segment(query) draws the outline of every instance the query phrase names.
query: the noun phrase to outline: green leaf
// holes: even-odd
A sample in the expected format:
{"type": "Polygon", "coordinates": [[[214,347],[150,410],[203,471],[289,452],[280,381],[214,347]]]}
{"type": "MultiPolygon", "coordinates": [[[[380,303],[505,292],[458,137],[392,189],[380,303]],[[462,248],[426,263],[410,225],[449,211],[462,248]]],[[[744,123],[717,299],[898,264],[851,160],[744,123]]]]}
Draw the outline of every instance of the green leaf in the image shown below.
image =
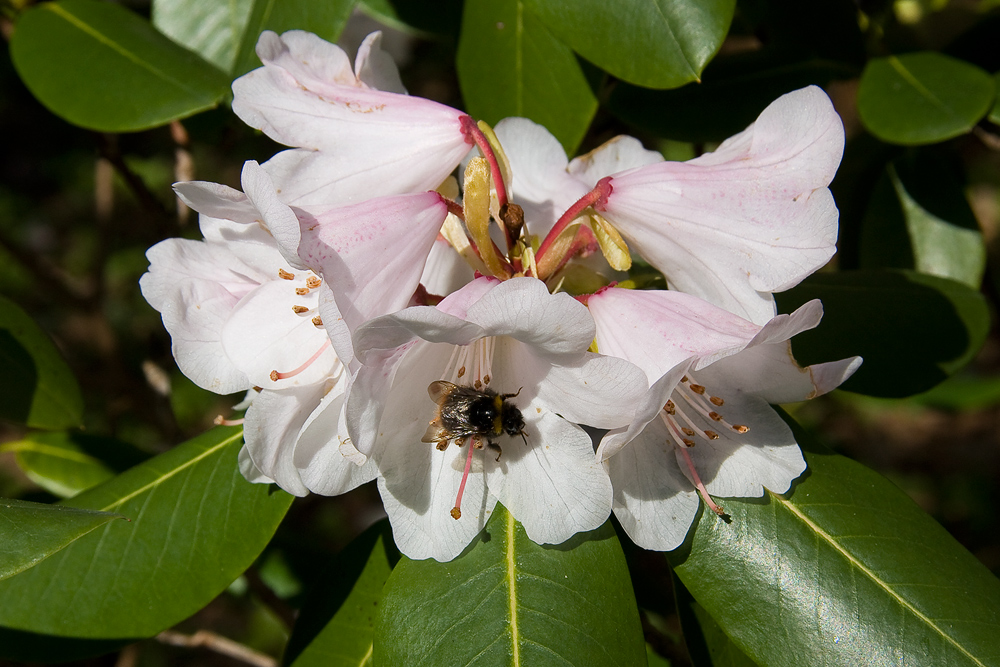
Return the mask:
{"type": "Polygon", "coordinates": [[[315,2],[311,0],[255,0],[241,40],[233,71],[234,76],[239,76],[262,65],[255,52],[255,47],[261,33],[267,29],[280,34],[289,30],[303,30],[311,32],[330,42],[336,42],[350,16],[356,0],[325,0],[321,2],[315,2]]]}
{"type": "Polygon", "coordinates": [[[558,38],[586,59],[619,78],[631,83],[652,88],[674,88],[699,79],[702,71],[719,49],[727,33],[735,8],[735,0],[619,0],[613,3],[602,0],[526,0],[526,4],[558,38]]]}
{"type": "Polygon", "coordinates": [[[24,571],[65,548],[84,535],[114,519],[124,517],[120,514],[49,505],[5,498],[0,498],[0,580],[7,579],[24,571]]]}
{"type": "Polygon", "coordinates": [[[890,163],[875,189],[862,227],[861,265],[866,268],[894,267],[915,269],[920,272],[956,280],[976,289],[980,286],[986,268],[986,246],[976,220],[963,192],[963,184],[957,176],[958,168],[941,151],[924,149],[890,163]]]}
{"type": "Polygon", "coordinates": [[[457,39],[459,35],[463,4],[462,0],[358,0],[358,9],[383,24],[405,32],[428,38],[438,35],[446,36],[457,39]]]}
{"type": "Polygon", "coordinates": [[[82,420],[83,404],[82,394],[74,376],[49,338],[20,307],[0,295],[0,360],[8,377],[0,389],[0,417],[28,425],[33,428],[62,429],[79,426],[82,420]]]}
{"type": "MultiPolygon", "coordinates": [[[[892,483],[858,463],[825,451],[806,451],[809,469],[787,498],[768,492],[763,499],[725,499],[730,524],[704,511],[686,545],[667,556],[689,591],[748,656],[762,666],[888,665],[893,664],[979,666],[1000,664],[1000,581],[892,483]]],[[[796,428],[797,441],[804,444],[808,437],[796,428]]]]}
{"type": "Polygon", "coordinates": [[[285,651],[284,664],[294,667],[346,667],[371,666],[376,613],[381,602],[384,586],[399,556],[392,541],[391,529],[386,519],[370,528],[350,544],[331,565],[325,578],[311,587],[311,593],[298,618],[285,651]]]}
{"type": "Polygon", "coordinates": [[[967,133],[989,110],[994,100],[996,88],[992,77],[985,71],[968,63],[935,52],[918,52],[904,55],[872,59],[863,72],[858,91],[858,109],[862,123],[872,134],[887,142],[906,145],[915,145],[939,142],[967,133]]]}
{"type": "Polygon", "coordinates": [[[400,560],[387,582],[376,628],[374,659],[375,665],[466,665],[471,663],[497,665],[576,665],[584,667],[645,665],[645,646],[625,558],[610,522],[598,530],[579,534],[560,546],[543,546],[533,543],[510,514],[499,503],[484,531],[460,557],[450,562],[400,560]]]}
{"type": "Polygon", "coordinates": [[[815,274],[787,292],[775,295],[781,312],[789,312],[816,297],[822,300],[825,314],[819,328],[799,334],[791,340],[795,357],[803,366],[858,355],[864,358],[862,366],[841,388],[847,390],[881,397],[902,397],[926,391],[968,363],[982,345],[990,326],[989,311],[983,296],[977,291],[951,280],[905,270],[861,270],[815,274]]]}
{"type": "MultiPolygon", "coordinates": [[[[989,113],[988,117],[991,122],[997,125],[1000,125],[1000,94],[995,99],[992,107],[989,113]]],[[[996,90],[1000,91],[1000,72],[998,72],[993,75],[994,83],[996,90]]]]}
{"type": "Polygon", "coordinates": [[[293,498],[272,486],[247,483],[238,471],[237,455],[242,443],[241,429],[220,426],[65,502],[66,506],[122,513],[130,522],[115,522],[82,538],[31,569],[0,583],[0,626],[31,632],[94,639],[151,636],[196,612],[227,587],[264,549],[293,498]]]}
{"type": "Polygon", "coordinates": [[[468,0],[465,5],[456,63],[459,80],[467,109],[472,116],[493,124],[506,117],[525,117],[545,126],[559,139],[568,154],[573,155],[587,130],[597,108],[597,101],[576,58],[570,49],[556,39],[520,0],[468,0]]]}
{"type": "Polygon", "coordinates": [[[715,620],[693,597],[675,573],[672,578],[678,615],[684,635],[684,643],[695,667],[758,667],[755,663],[732,642],[715,620]]]}
{"type": "Polygon", "coordinates": [[[33,94],[54,113],[71,123],[90,129],[108,132],[128,132],[152,128],[214,107],[229,89],[229,78],[220,71],[155,30],[150,23],[116,4],[91,0],[63,0],[38,4],[21,14],[11,41],[11,55],[17,71],[33,94]]]}
{"type": "Polygon", "coordinates": [[[152,23],[161,32],[179,44],[197,53],[224,72],[231,72],[235,63],[237,52],[249,19],[253,0],[154,0],[152,8],[152,23]]]}

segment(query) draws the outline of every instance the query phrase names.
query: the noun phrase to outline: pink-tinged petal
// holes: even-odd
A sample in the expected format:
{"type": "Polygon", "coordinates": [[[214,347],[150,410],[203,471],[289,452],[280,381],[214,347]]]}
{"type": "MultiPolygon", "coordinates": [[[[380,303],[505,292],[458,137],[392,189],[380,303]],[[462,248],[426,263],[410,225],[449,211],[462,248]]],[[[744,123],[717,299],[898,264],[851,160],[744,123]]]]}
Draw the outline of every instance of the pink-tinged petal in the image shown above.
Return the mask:
{"type": "Polygon", "coordinates": [[[567,171],[586,186],[587,190],[594,188],[599,180],[610,175],[631,169],[664,161],[663,156],[658,152],[645,149],[637,138],[624,135],[618,135],[587,154],[575,158],[569,163],[567,171]]]}
{"type": "MultiPolygon", "coordinates": [[[[718,440],[697,439],[697,445],[687,449],[695,467],[710,494],[725,497],[761,497],[765,488],[778,493],[786,492],[792,483],[807,467],[790,428],[763,399],[736,391],[722,393],[725,403],[723,414],[727,421],[749,425],[751,430],[743,435],[718,428],[718,440]]],[[[687,475],[687,467],[678,449],[675,456],[677,464],[687,475]]]]}
{"type": "Polygon", "coordinates": [[[613,511],[628,535],[639,546],[646,549],[665,551],[675,549],[682,543],[697,514],[700,499],[693,485],[684,475],[678,465],[665,425],[658,419],[651,422],[631,444],[605,462],[614,488],[613,511]]]}
{"type": "Polygon", "coordinates": [[[291,281],[277,280],[261,285],[235,305],[221,329],[221,339],[227,355],[237,367],[244,371],[254,385],[270,389],[277,389],[295,385],[306,385],[324,380],[338,361],[324,329],[312,323],[318,301],[316,291],[303,295],[296,295],[291,281]],[[271,372],[287,373],[299,368],[321,349],[320,355],[309,366],[293,377],[275,381],[271,379],[271,372]],[[306,308],[307,312],[295,313],[295,306],[306,308]]]}
{"type": "Polygon", "coordinates": [[[327,152],[340,156],[347,171],[340,176],[364,172],[387,183],[397,182],[403,192],[433,189],[451,172],[471,147],[461,128],[462,112],[429,100],[359,87],[352,74],[353,84],[344,82],[342,53],[333,56],[333,45],[321,46],[317,37],[308,41],[299,33],[279,38],[272,33],[264,33],[259,44],[259,54],[266,65],[233,82],[233,110],[246,123],[285,145],[327,152]]]}
{"type": "Polygon", "coordinates": [[[306,268],[298,256],[298,249],[301,233],[298,219],[290,207],[279,200],[275,187],[265,170],[254,161],[247,161],[244,165],[241,178],[244,191],[250,201],[259,213],[259,218],[276,242],[281,255],[290,266],[299,269],[306,268]]]}
{"type": "Polygon", "coordinates": [[[485,464],[489,489],[523,526],[532,541],[542,544],[560,544],[576,533],[595,529],[606,521],[611,511],[612,486],[604,467],[594,459],[591,438],[579,427],[550,412],[544,411],[527,422],[526,431],[529,443],[527,447],[516,439],[504,444],[500,460],[496,461],[487,453],[485,464]]]}
{"type": "Polygon", "coordinates": [[[390,55],[381,48],[382,34],[380,30],[367,35],[358,50],[355,65],[355,73],[357,80],[372,89],[401,94],[408,94],[401,81],[398,69],[390,55]]]}
{"type": "Polygon", "coordinates": [[[600,353],[627,359],[644,370],[650,382],[654,382],[682,361],[692,356],[701,357],[698,364],[703,365],[743,349],[759,331],[760,327],[694,296],[674,291],[609,288],[589,297],[587,303],[596,325],[596,339],[600,353]]]}
{"type": "Polygon", "coordinates": [[[598,460],[607,461],[620,452],[630,443],[642,434],[647,426],[657,418],[683,376],[687,373],[695,360],[691,357],[671,369],[654,383],[636,404],[635,412],[628,427],[615,429],[606,434],[599,445],[597,451],[598,460]]]}
{"type": "Polygon", "coordinates": [[[625,172],[611,178],[612,193],[601,208],[632,248],[664,273],[672,287],[698,296],[761,325],[775,314],[771,292],[786,290],[825,264],[835,251],[838,212],[828,189],[843,151],[843,128],[826,95],[813,86],[779,98],[745,132],[724,143],[716,152],[685,163],[663,162],[625,172]]]}
{"type": "Polygon", "coordinates": [[[550,294],[543,282],[533,278],[513,278],[498,285],[468,308],[467,319],[478,324],[491,336],[509,336],[533,347],[539,355],[550,356],[554,359],[567,355],[578,355],[588,348],[594,337],[594,323],[586,307],[565,293],[550,294]]]}
{"type": "Polygon", "coordinates": [[[256,288],[257,284],[246,275],[255,273],[224,248],[201,242],[182,239],[171,239],[158,244],[147,251],[150,269],[140,280],[140,288],[147,301],[162,315],[165,328],[171,335],[174,355],[180,369],[200,387],[223,394],[246,390],[251,384],[245,373],[225,354],[221,338],[222,326],[231,311],[243,296],[256,288]]]}
{"type": "Polygon", "coordinates": [[[479,301],[484,295],[501,284],[500,280],[491,276],[479,276],[456,291],[450,294],[436,306],[439,311],[460,319],[465,320],[470,306],[479,301]]]}
{"type": "Polygon", "coordinates": [[[351,330],[373,317],[397,311],[405,307],[416,289],[427,257],[447,214],[447,205],[435,191],[380,199],[331,210],[301,209],[299,213],[303,231],[300,253],[301,259],[318,272],[333,291],[341,316],[351,330]]]}
{"type": "MultiPolygon", "coordinates": [[[[774,404],[794,402],[810,399],[829,391],[848,379],[860,367],[861,359],[857,357],[802,368],[794,359],[789,341],[792,336],[818,325],[822,316],[822,305],[817,299],[805,304],[790,315],[778,315],[765,325],[742,352],[699,370],[699,380],[717,385],[721,384],[754,394],[774,404]]],[[[699,368],[706,365],[700,362],[699,368]]]]}
{"type": "Polygon", "coordinates": [[[439,237],[432,246],[427,258],[420,282],[429,294],[440,296],[447,296],[474,280],[474,273],[472,269],[445,239],[439,237]]]}
{"type": "Polygon", "coordinates": [[[511,186],[512,200],[524,209],[525,219],[529,232],[542,238],[552,227],[561,214],[588,191],[586,184],[569,174],[566,154],[558,140],[544,127],[525,118],[506,118],[498,122],[494,130],[508,159],[513,177],[511,186]]]}
{"type": "Polygon", "coordinates": [[[409,307],[394,314],[373,319],[357,329],[353,337],[355,352],[362,363],[375,365],[379,355],[387,351],[391,351],[420,339],[435,343],[448,343],[452,345],[466,345],[487,335],[481,327],[429,306],[409,307]]]}

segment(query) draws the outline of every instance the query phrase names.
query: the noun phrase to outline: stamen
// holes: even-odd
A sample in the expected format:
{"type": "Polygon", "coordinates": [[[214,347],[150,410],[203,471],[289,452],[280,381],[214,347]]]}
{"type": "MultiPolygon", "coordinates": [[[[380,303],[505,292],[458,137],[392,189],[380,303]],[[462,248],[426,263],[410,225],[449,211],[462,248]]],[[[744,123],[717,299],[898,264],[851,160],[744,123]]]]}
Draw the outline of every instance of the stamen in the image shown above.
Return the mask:
{"type": "Polygon", "coordinates": [[[295,288],[295,291],[296,295],[305,296],[303,295],[308,295],[310,293],[310,289],[305,287],[298,287],[300,288],[295,288]]]}
{"type": "Polygon", "coordinates": [[[294,313],[299,314],[309,312],[310,308],[306,306],[296,305],[292,305],[292,309],[294,313]]]}
{"type": "Polygon", "coordinates": [[[701,385],[691,383],[688,387],[698,395],[703,395],[705,392],[705,387],[701,385]]]}
{"type": "Polygon", "coordinates": [[[321,286],[322,282],[320,278],[314,275],[307,278],[306,283],[307,287],[311,289],[315,289],[321,286]]]}
{"type": "Polygon", "coordinates": [[[488,374],[486,374],[483,379],[484,384],[488,385],[490,383],[491,379],[490,375],[488,374]]]}
{"type": "Polygon", "coordinates": [[[681,429],[684,434],[690,436],[694,436],[696,431],[690,428],[682,427],[681,429]]]}
{"type": "Polygon", "coordinates": [[[664,406],[663,410],[669,415],[674,415],[676,411],[676,406],[672,400],[668,400],[664,406]]]}
{"type": "Polygon", "coordinates": [[[460,378],[464,376],[466,372],[466,367],[463,365],[459,370],[457,374],[458,378],[460,378]]]}
{"type": "Polygon", "coordinates": [[[724,404],[724,400],[722,398],[715,396],[710,396],[709,398],[710,402],[719,407],[723,406],[724,404]]]}
{"type": "Polygon", "coordinates": [[[288,272],[283,269],[279,268],[278,273],[279,277],[286,280],[294,280],[295,277],[294,274],[288,272]]]}
{"type": "Polygon", "coordinates": [[[450,512],[451,516],[456,520],[460,519],[462,515],[460,507],[471,465],[474,447],[470,446],[468,450],[467,458],[455,505],[450,512]]]}
{"type": "Polygon", "coordinates": [[[215,417],[213,421],[214,425],[233,426],[241,425],[245,422],[243,418],[232,420],[226,419],[220,414],[215,417]]]}
{"type": "Polygon", "coordinates": [[[714,440],[718,440],[720,436],[719,435],[719,434],[711,430],[705,430],[704,433],[709,439],[714,440]]]}
{"type": "Polygon", "coordinates": [[[745,433],[749,432],[750,428],[745,425],[736,424],[731,426],[733,430],[741,434],[745,434],[745,433]]]}
{"type": "Polygon", "coordinates": [[[689,454],[684,448],[680,450],[686,462],[697,489],[702,498],[710,509],[720,517],[725,517],[727,516],[723,508],[715,503],[709,495],[694,466],[689,454]]]}
{"type": "Polygon", "coordinates": [[[323,344],[309,359],[296,369],[288,372],[280,372],[276,370],[272,370],[269,378],[273,381],[294,377],[305,370],[320,357],[320,356],[331,344],[328,338],[323,344]]]}
{"type": "Polygon", "coordinates": [[[311,321],[317,327],[321,327],[323,326],[323,322],[320,316],[314,316],[311,321]]]}

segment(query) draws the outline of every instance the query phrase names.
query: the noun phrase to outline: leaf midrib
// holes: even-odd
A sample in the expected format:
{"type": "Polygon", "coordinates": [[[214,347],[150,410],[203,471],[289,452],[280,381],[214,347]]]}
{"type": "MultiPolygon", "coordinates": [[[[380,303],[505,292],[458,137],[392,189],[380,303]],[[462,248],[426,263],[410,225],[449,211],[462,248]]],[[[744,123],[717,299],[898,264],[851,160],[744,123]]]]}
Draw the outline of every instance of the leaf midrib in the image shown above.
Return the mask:
{"type": "Polygon", "coordinates": [[[801,521],[816,535],[822,539],[845,558],[860,572],[866,576],[915,617],[923,622],[951,645],[977,665],[981,667],[987,667],[984,663],[970,653],[952,637],[946,633],[930,618],[914,607],[911,603],[896,592],[870,568],[863,563],[850,552],[836,541],[834,537],[814,522],[789,500],[778,494],[768,491],[768,493],[775,502],[785,508],[801,521]]]}

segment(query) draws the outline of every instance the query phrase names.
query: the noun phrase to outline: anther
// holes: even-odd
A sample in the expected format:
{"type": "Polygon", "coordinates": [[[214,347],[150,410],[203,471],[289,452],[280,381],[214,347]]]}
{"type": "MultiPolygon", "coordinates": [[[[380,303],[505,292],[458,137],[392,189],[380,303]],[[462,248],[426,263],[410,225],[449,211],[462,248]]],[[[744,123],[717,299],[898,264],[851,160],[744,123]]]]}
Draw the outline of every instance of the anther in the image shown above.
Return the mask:
{"type": "Polygon", "coordinates": [[[303,295],[308,295],[310,293],[310,289],[306,287],[298,287],[300,288],[295,288],[295,291],[296,295],[305,296],[303,295]]]}
{"type": "Polygon", "coordinates": [[[293,305],[292,307],[293,313],[300,314],[308,312],[311,309],[307,307],[299,305],[293,305]]]}
{"type": "Polygon", "coordinates": [[[676,406],[672,400],[668,400],[663,409],[669,415],[674,415],[676,411],[676,406]]]}
{"type": "Polygon", "coordinates": [[[278,273],[279,277],[286,280],[292,280],[295,278],[294,274],[288,272],[283,269],[279,268],[278,273]]]}
{"type": "Polygon", "coordinates": [[[721,397],[715,396],[710,396],[709,398],[710,402],[717,406],[722,407],[720,406],[724,405],[724,401],[721,397]]]}
{"type": "Polygon", "coordinates": [[[694,436],[696,432],[692,429],[687,427],[682,427],[681,429],[684,434],[690,436],[694,436]]]}
{"type": "Polygon", "coordinates": [[[321,279],[316,276],[311,276],[306,280],[306,284],[308,288],[315,289],[321,286],[322,282],[321,279]]]}
{"type": "Polygon", "coordinates": [[[697,394],[702,395],[705,393],[705,387],[701,385],[695,384],[690,384],[690,389],[697,394]]]}
{"type": "Polygon", "coordinates": [[[696,443],[692,440],[688,439],[683,439],[682,441],[686,447],[694,447],[696,443]]]}
{"type": "Polygon", "coordinates": [[[490,375],[488,374],[486,374],[483,379],[484,383],[487,385],[490,383],[491,379],[490,375]]]}
{"type": "Polygon", "coordinates": [[[718,422],[722,420],[722,418],[720,414],[716,412],[713,411],[708,413],[708,416],[714,421],[718,422]]]}
{"type": "Polygon", "coordinates": [[[232,426],[242,425],[244,422],[244,418],[236,419],[232,420],[226,419],[220,414],[214,418],[213,422],[215,425],[232,426]]]}
{"type": "Polygon", "coordinates": [[[741,425],[737,424],[732,426],[733,430],[741,434],[745,434],[745,433],[749,432],[750,428],[745,425],[741,425]]]}
{"type": "Polygon", "coordinates": [[[457,377],[459,378],[463,377],[465,375],[466,371],[466,367],[464,365],[458,370],[457,377]]]}
{"type": "Polygon", "coordinates": [[[317,327],[321,327],[323,326],[323,322],[320,316],[314,316],[311,321],[317,327]]]}
{"type": "Polygon", "coordinates": [[[481,381],[477,379],[474,384],[475,389],[479,390],[480,389],[481,389],[483,385],[481,381]]]}
{"type": "Polygon", "coordinates": [[[711,430],[705,430],[704,432],[707,437],[712,440],[716,440],[720,438],[719,434],[711,430]]]}

